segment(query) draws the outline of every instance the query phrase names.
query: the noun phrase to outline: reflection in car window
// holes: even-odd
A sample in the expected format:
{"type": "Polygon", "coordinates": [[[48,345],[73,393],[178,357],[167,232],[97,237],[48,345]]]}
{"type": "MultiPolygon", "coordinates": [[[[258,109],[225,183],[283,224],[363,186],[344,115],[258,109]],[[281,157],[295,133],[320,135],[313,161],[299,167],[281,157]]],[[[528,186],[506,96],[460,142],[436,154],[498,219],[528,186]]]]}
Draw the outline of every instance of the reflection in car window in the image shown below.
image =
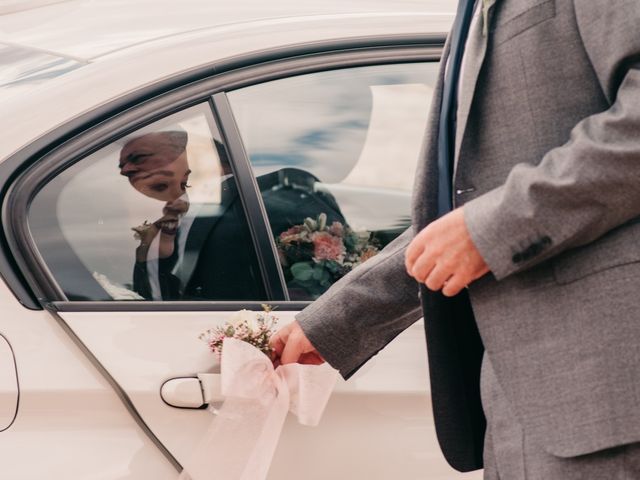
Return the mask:
{"type": "Polygon", "coordinates": [[[338,279],[374,255],[410,225],[410,207],[412,186],[438,66],[436,62],[363,67],[310,74],[269,82],[230,92],[229,99],[261,190],[290,295],[293,300],[307,300],[316,298],[338,279]],[[289,200],[285,206],[280,200],[285,194],[289,200]],[[268,176],[274,177],[270,182],[260,181],[268,176]]]}
{"type": "Polygon", "coordinates": [[[35,198],[29,213],[29,223],[35,242],[52,274],[70,300],[220,300],[265,299],[265,294],[247,223],[224,147],[219,140],[208,107],[194,107],[134,132],[74,164],[45,185],[35,198]]]}

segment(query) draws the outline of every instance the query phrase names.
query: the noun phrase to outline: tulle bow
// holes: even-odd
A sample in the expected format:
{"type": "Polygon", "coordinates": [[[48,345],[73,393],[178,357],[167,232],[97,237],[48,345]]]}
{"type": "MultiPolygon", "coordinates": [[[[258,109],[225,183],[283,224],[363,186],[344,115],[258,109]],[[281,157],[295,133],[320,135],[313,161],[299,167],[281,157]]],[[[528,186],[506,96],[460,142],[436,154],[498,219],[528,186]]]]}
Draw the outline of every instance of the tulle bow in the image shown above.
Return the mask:
{"type": "Polygon", "coordinates": [[[296,364],[282,365],[275,369],[270,359],[256,348],[245,342],[228,337],[224,342],[221,364],[221,386],[225,401],[221,408],[217,410],[205,435],[188,462],[179,480],[260,480],[266,478],[287,414],[290,410],[302,425],[314,426],[318,424],[329,398],[337,377],[336,372],[327,365],[316,366],[296,364]]]}

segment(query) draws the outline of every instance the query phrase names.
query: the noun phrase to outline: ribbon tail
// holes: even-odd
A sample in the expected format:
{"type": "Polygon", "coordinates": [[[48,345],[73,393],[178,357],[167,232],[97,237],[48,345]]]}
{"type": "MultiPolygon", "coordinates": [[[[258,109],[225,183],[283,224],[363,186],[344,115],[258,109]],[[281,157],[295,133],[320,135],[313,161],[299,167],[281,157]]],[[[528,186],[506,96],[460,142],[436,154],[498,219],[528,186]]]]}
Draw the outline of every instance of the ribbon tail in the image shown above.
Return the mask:
{"type": "Polygon", "coordinates": [[[240,480],[262,480],[266,479],[270,467],[280,438],[289,409],[289,393],[287,388],[278,387],[278,394],[270,408],[261,430],[260,434],[254,446],[254,450],[247,463],[247,465],[240,480]]]}
{"type": "MultiPolygon", "coordinates": [[[[264,427],[271,412],[262,404],[254,399],[234,398],[228,398],[218,412],[212,419],[207,431],[189,459],[185,464],[179,480],[236,480],[246,478],[243,473],[253,462],[264,427]]],[[[258,476],[254,480],[261,480],[258,476]]]]}
{"type": "Polygon", "coordinates": [[[285,380],[289,386],[290,400],[290,411],[297,417],[300,424],[310,426],[318,425],[328,402],[337,378],[337,371],[325,364],[317,366],[294,364],[279,366],[278,371],[285,380]]]}
{"type": "Polygon", "coordinates": [[[289,409],[289,394],[287,388],[278,388],[278,395],[271,401],[266,404],[256,399],[230,398],[226,400],[217,415],[213,416],[211,424],[180,475],[178,480],[262,480],[266,479],[289,409]]]}

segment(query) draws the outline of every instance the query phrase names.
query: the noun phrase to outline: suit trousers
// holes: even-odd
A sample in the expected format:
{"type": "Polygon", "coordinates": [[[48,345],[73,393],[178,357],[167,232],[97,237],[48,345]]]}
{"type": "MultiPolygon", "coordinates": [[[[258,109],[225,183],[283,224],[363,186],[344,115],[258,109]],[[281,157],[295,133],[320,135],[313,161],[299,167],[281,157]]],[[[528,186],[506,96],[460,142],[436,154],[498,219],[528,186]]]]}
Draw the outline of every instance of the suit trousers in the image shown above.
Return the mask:
{"type": "Polygon", "coordinates": [[[612,448],[581,456],[568,458],[557,457],[546,452],[540,443],[525,435],[512,410],[496,378],[487,355],[484,355],[481,372],[481,398],[487,421],[487,426],[483,456],[485,469],[484,480],[632,480],[640,479],[640,442],[612,448]]]}

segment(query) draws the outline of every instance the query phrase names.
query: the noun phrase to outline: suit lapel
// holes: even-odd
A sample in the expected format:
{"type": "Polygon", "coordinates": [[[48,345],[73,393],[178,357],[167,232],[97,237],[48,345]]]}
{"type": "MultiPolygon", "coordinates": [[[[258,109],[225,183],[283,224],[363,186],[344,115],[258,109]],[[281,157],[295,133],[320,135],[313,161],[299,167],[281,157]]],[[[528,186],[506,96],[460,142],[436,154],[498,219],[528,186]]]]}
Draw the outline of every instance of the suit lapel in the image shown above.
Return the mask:
{"type": "Polygon", "coordinates": [[[214,204],[202,205],[198,211],[198,215],[194,221],[189,231],[183,258],[177,274],[181,281],[181,285],[186,288],[194,272],[201,252],[209,235],[220,221],[237,197],[237,192],[233,177],[222,183],[222,193],[220,205],[214,204]]]}
{"type": "MultiPolygon", "coordinates": [[[[444,79],[449,58],[451,37],[449,35],[445,43],[441,60],[441,66],[433,97],[427,124],[427,131],[425,136],[421,153],[421,160],[418,164],[415,180],[412,206],[414,227],[417,232],[437,217],[437,185],[438,171],[437,167],[439,118],[441,109],[444,79]]],[[[488,35],[482,36],[483,22],[479,21],[481,39],[479,43],[482,54],[480,59],[471,59],[471,65],[465,65],[465,78],[470,85],[462,85],[458,108],[462,109],[459,117],[460,127],[456,136],[456,145],[454,161],[454,179],[460,147],[470,110],[476,83],[483,63],[487,45],[488,35]]],[[[486,4],[489,22],[492,18],[495,5],[498,0],[489,0],[486,4]]]]}
{"type": "Polygon", "coordinates": [[[435,86],[427,121],[427,126],[416,171],[412,199],[412,222],[416,233],[437,215],[437,195],[438,169],[437,164],[439,119],[441,110],[445,72],[450,50],[450,35],[445,42],[440,63],[440,68],[435,86]]]}
{"type": "Polygon", "coordinates": [[[490,0],[483,2],[480,0],[481,4],[477,14],[483,15],[482,9],[486,9],[486,21],[482,17],[474,24],[467,43],[464,55],[464,68],[459,91],[457,118],[457,130],[455,138],[454,163],[454,179],[456,173],[462,141],[464,137],[465,132],[473,99],[475,94],[477,82],[486,54],[489,36],[487,27],[487,33],[483,35],[484,21],[491,22],[495,4],[497,0],[490,0]]]}
{"type": "Polygon", "coordinates": [[[182,288],[186,288],[194,271],[201,251],[208,235],[215,225],[219,220],[220,216],[213,213],[209,205],[204,205],[200,210],[189,231],[185,247],[183,258],[176,274],[181,281],[182,288]]]}

